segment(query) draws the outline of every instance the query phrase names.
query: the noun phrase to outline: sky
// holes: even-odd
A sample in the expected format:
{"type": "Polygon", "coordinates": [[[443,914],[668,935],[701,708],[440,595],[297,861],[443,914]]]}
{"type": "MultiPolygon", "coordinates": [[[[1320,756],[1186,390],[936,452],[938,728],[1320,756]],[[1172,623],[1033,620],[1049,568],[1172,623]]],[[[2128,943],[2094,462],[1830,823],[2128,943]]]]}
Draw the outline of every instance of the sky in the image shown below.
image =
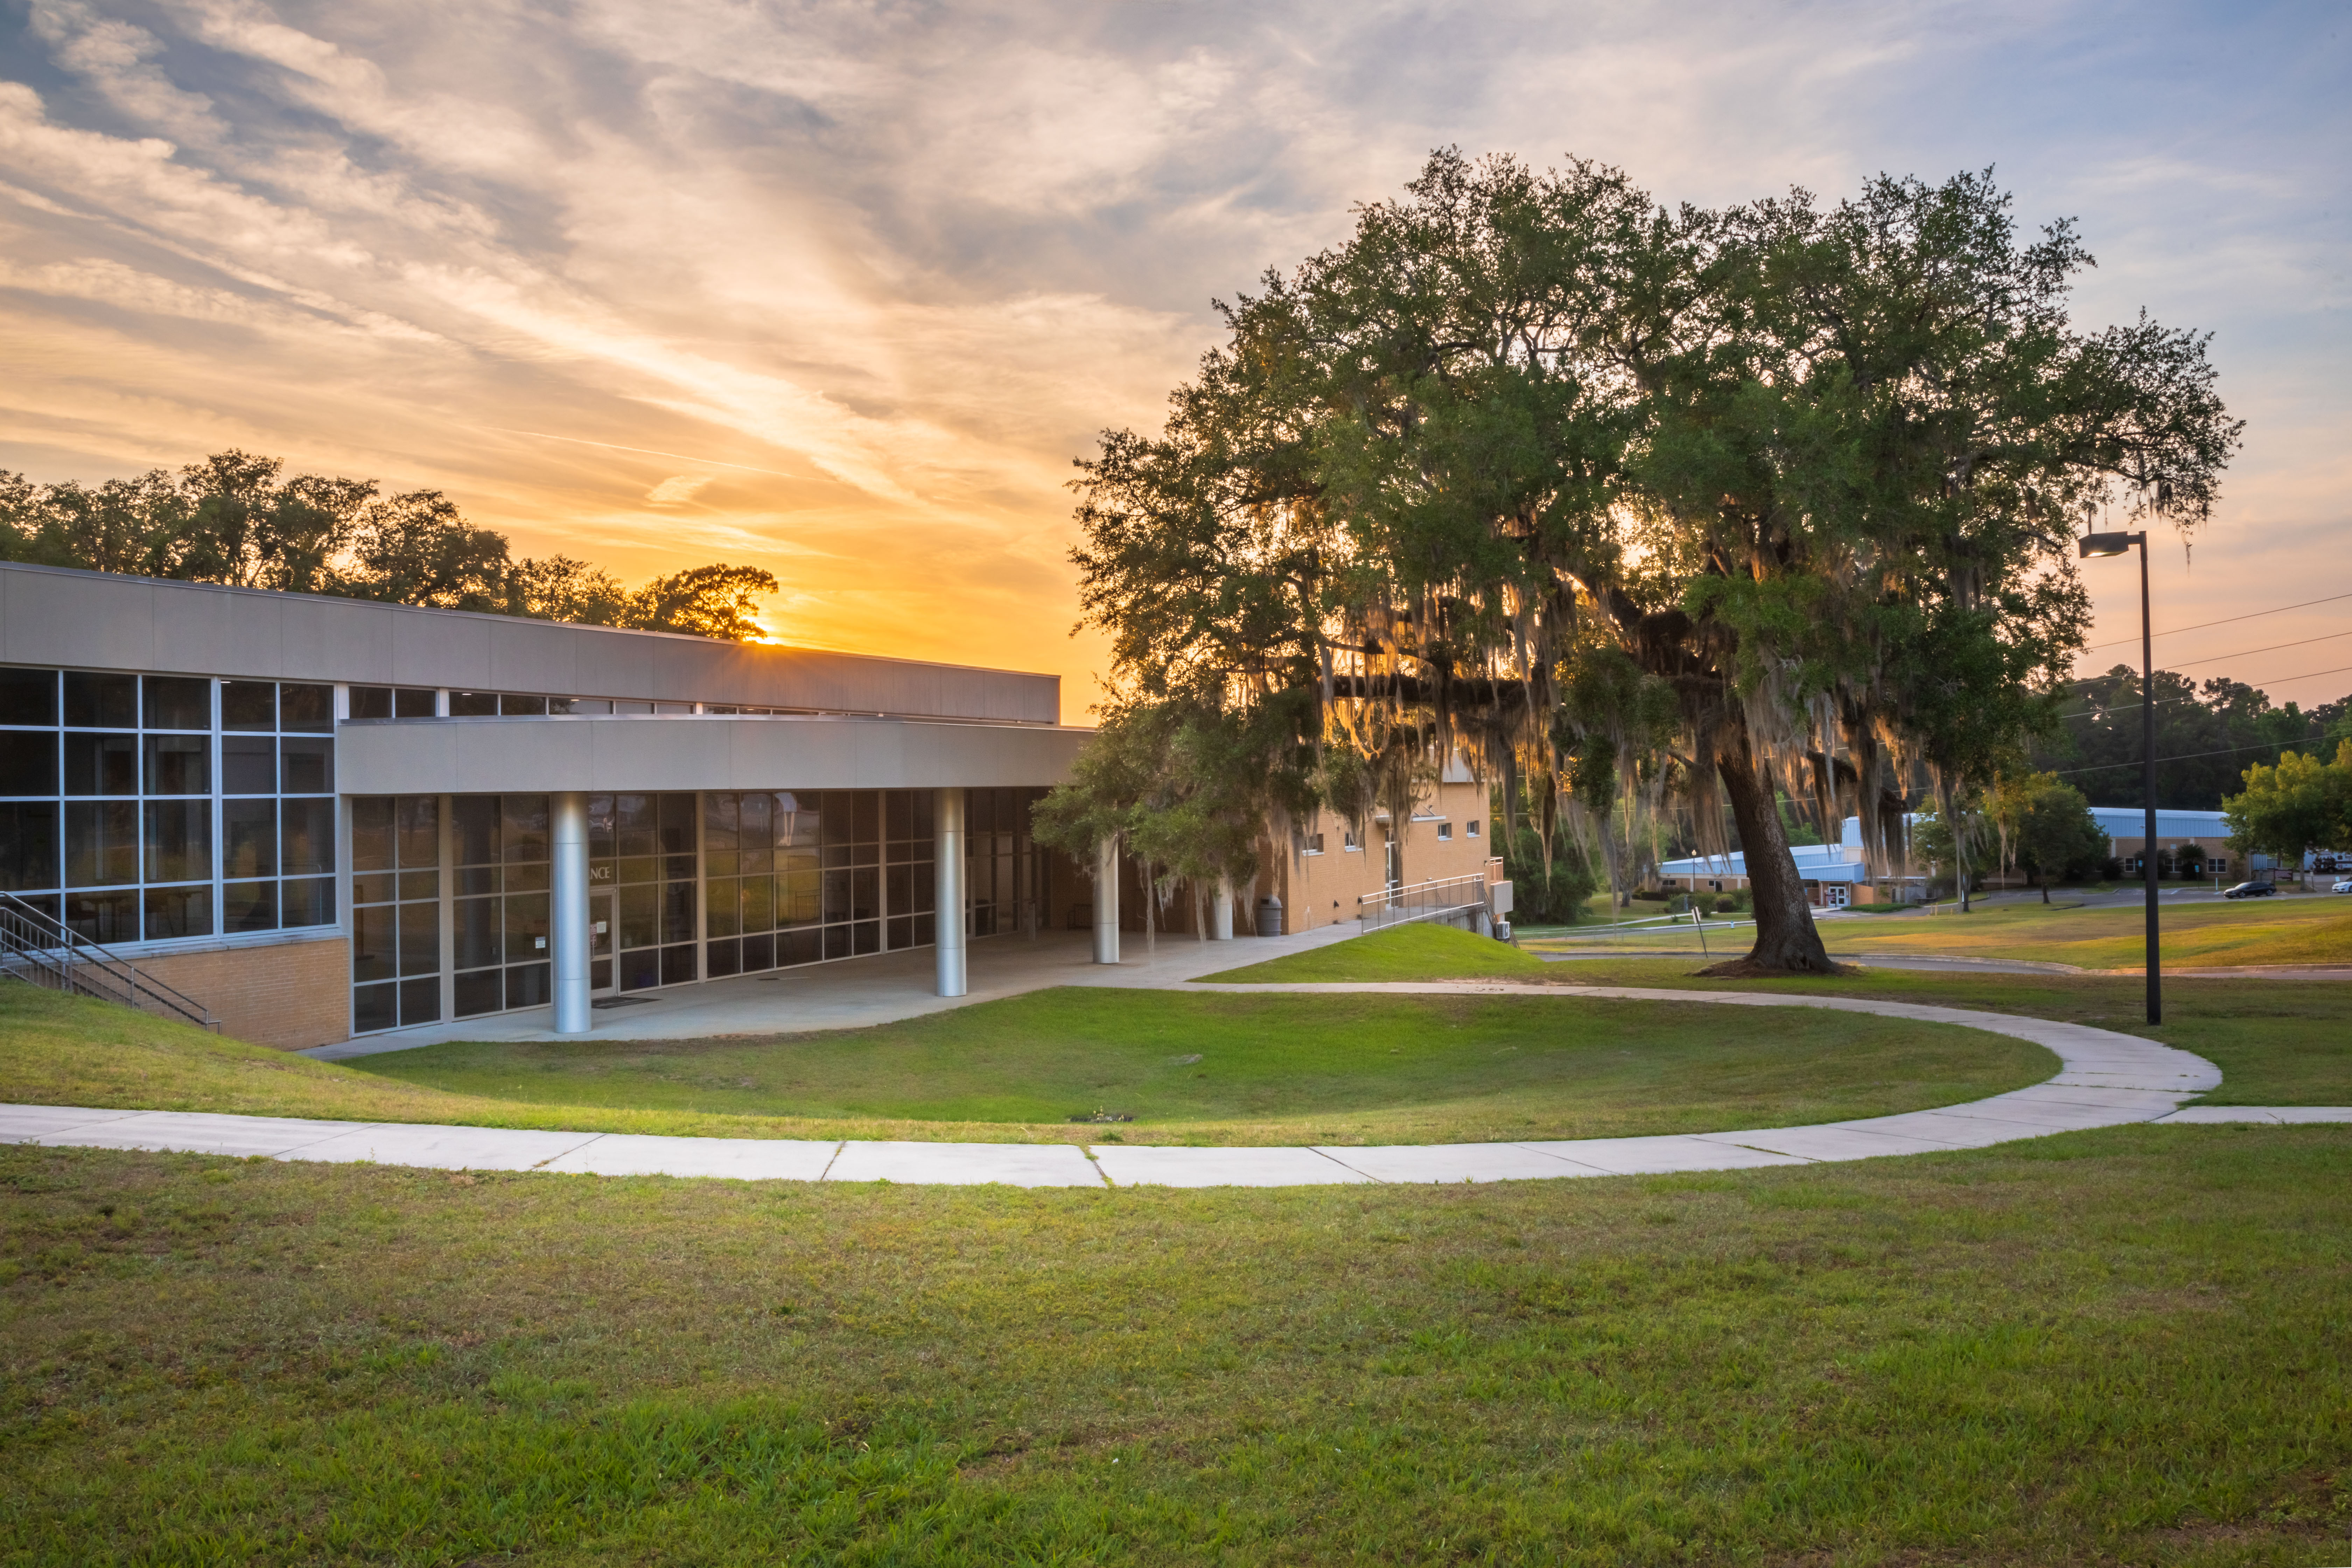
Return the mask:
{"type": "MultiPolygon", "coordinates": [[[[1218,337],[1211,304],[1346,236],[1352,205],[1395,195],[1435,146],[1617,164],[1662,201],[1724,205],[1803,186],[1834,198],[1872,175],[1993,168],[2027,227],[2071,216],[2099,262],[2074,296],[2086,330],[2137,314],[2210,332],[2224,399],[2249,426],[2214,521],[2192,541],[2158,535],[2153,567],[2158,663],[2312,704],[2352,691],[2352,47],[2340,4],[746,4],[730,0],[394,0],[311,5],[251,0],[0,0],[0,468],[86,483],[239,447],[399,489],[439,489],[526,553],[582,556],[631,580],[717,559],[767,566],[784,584],[763,618],[784,642],[1060,673],[1066,721],[1085,722],[1105,647],[1075,623],[1071,466],[1107,427],[1157,428],[1170,392],[1218,337]]],[[[2090,668],[2137,656],[2137,573],[2116,560],[2085,563],[2099,615],[2090,668]]]]}

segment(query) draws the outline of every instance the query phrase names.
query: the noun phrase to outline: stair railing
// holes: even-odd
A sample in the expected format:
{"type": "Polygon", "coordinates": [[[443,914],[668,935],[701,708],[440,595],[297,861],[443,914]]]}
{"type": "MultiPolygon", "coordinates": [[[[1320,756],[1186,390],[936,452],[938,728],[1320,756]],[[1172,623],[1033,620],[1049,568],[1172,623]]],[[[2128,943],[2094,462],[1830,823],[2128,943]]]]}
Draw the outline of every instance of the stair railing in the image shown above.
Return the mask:
{"type": "Polygon", "coordinates": [[[203,1005],[77,931],[37,907],[13,894],[0,894],[0,973],[61,993],[90,996],[187,1022],[217,1034],[220,1024],[203,1005]]]}

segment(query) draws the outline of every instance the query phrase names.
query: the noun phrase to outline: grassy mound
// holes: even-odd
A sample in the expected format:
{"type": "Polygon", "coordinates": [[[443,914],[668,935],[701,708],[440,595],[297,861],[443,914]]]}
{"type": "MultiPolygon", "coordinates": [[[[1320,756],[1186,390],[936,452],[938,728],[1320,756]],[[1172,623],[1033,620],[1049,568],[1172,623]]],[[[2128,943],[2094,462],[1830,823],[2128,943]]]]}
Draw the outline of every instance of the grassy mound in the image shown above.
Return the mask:
{"type": "Polygon", "coordinates": [[[1202,977],[1202,982],[1217,984],[1348,983],[1538,977],[1545,967],[1542,960],[1510,945],[1454,927],[1421,923],[1395,926],[1312,950],[1202,977]]]}
{"type": "Polygon", "coordinates": [[[243,1045],[103,1005],[0,987],[0,1100],[390,1121],[725,1136],[1292,1144],[1586,1137],[1795,1124],[1948,1104],[2040,1080],[2057,1066],[2041,1047],[1970,1029],[1822,1013],[1742,1010],[1735,1020],[1706,1005],[1560,998],[1194,994],[1075,988],[1047,991],[869,1029],[703,1041],[453,1043],[327,1065],[243,1045]],[[1115,1128],[1070,1121],[1099,1110],[1137,1118],[1115,1128]]]}

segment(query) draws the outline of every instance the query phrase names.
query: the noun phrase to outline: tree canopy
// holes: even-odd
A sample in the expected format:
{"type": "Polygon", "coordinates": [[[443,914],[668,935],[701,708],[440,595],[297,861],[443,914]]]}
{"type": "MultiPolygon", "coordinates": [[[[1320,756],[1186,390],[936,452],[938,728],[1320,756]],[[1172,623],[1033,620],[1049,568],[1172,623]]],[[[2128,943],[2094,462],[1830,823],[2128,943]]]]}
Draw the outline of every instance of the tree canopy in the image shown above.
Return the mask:
{"type": "MultiPolygon", "coordinates": [[[[2172,670],[2154,671],[2158,805],[2167,809],[2219,810],[2224,796],[2239,789],[2244,770],[2254,763],[2274,763],[2288,747],[2331,755],[2336,740],[2352,736],[2352,696],[2306,710],[2293,701],[2275,707],[2264,691],[2229,678],[2195,679],[2172,670]]],[[[2034,767],[2061,772],[2101,805],[2143,805],[2141,674],[2137,668],[2120,664],[2070,684],[2057,728],[2037,740],[2032,749],[2034,767]]]]}
{"type": "Polygon", "coordinates": [[[2003,865],[2024,868],[2031,885],[2040,885],[2046,903],[2050,879],[2084,879],[2096,872],[2111,853],[2111,839],[2093,816],[2087,799],[2079,789],[2049,773],[2003,775],[1985,795],[1986,814],[1998,835],[2003,865]]]}
{"type": "Polygon", "coordinates": [[[2221,807],[2235,846],[2242,850],[2271,854],[2286,865],[2296,865],[2310,848],[2352,849],[2352,739],[2341,742],[2332,761],[2291,751],[2283,753],[2275,766],[2259,763],[2243,771],[2243,791],[2224,800],[2221,807]]]}
{"type": "Polygon", "coordinates": [[[231,449],[170,473],[161,469],[87,488],[71,482],[37,486],[19,474],[0,471],[0,559],[126,574],[749,641],[764,635],[754,617],[759,595],[777,591],[777,581],[762,568],[717,563],[659,577],[633,591],[604,572],[570,557],[516,558],[506,535],[467,524],[456,502],[435,489],[383,495],[376,481],[283,473],[283,461],[231,449]]]}
{"type": "Polygon", "coordinates": [[[1162,433],[1108,432],[1077,479],[1083,607],[1111,636],[1118,705],[1173,706],[1232,716],[1262,747],[1258,765],[1346,816],[1403,808],[1458,749],[1538,813],[1607,849],[1670,796],[1706,840],[1728,805],[1756,894],[1759,941],[1742,967],[1827,970],[1778,809],[1782,791],[1860,814],[1874,870],[1895,868],[1909,781],[1924,777],[1942,801],[1987,783],[2052,716],[2088,614],[2072,556],[2075,529],[2115,515],[2200,523],[2240,431],[2219,402],[2203,338],[2146,321],[2085,334],[2067,320],[2068,280],[2091,261],[2065,222],[2023,238],[1989,173],[1931,184],[1883,177],[1833,205],[1801,192],[1719,212],[1660,206],[1619,172],[1580,161],[1549,171],[1438,153],[1400,199],[1361,207],[1351,238],[1220,309],[1229,337],[1173,396],[1162,433]]]}

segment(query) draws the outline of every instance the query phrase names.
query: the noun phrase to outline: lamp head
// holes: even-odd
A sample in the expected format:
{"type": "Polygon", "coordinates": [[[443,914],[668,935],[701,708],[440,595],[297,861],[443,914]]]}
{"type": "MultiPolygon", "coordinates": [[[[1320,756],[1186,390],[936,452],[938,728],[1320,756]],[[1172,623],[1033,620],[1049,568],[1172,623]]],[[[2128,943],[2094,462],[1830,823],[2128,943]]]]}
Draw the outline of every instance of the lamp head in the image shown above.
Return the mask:
{"type": "Polygon", "coordinates": [[[2135,545],[2143,542],[2146,536],[2143,531],[2091,533],[2083,536],[2079,542],[2081,556],[2084,558],[2108,557],[2126,553],[2135,545]]]}

